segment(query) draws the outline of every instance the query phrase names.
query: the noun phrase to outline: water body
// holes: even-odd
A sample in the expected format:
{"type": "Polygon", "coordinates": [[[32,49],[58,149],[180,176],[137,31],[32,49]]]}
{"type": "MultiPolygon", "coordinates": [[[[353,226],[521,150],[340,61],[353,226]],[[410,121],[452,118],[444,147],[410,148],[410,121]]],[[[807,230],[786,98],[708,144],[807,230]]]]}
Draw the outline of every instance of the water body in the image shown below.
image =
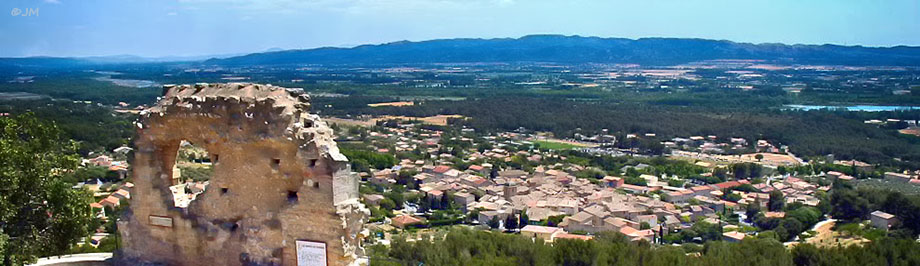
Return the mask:
{"type": "Polygon", "coordinates": [[[110,82],[119,86],[127,87],[142,88],[157,87],[162,85],[154,81],[146,80],[124,79],[120,79],[112,78],[113,75],[119,75],[123,74],[118,72],[104,71],[95,71],[95,73],[100,74],[107,75],[104,77],[98,77],[94,79],[101,81],[110,82]]]}
{"type": "Polygon", "coordinates": [[[11,100],[33,100],[46,99],[50,99],[51,97],[44,95],[30,93],[24,92],[0,92],[0,101],[11,100]]]}
{"type": "Polygon", "coordinates": [[[843,106],[835,106],[813,105],[784,105],[786,110],[798,110],[809,111],[813,110],[836,109],[844,109],[848,111],[874,112],[887,111],[897,111],[916,110],[920,110],[920,106],[905,106],[865,105],[843,106]]]}

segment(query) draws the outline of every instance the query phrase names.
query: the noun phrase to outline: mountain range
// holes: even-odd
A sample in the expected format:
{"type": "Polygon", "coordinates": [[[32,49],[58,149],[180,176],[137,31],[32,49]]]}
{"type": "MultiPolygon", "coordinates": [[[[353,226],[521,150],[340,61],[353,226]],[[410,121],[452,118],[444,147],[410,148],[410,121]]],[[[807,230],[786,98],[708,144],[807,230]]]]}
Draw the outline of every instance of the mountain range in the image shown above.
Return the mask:
{"type": "MultiPolygon", "coordinates": [[[[416,42],[404,41],[374,45],[363,45],[350,48],[329,47],[297,50],[280,50],[274,49],[265,52],[203,60],[198,58],[185,58],[185,60],[208,65],[240,66],[245,65],[318,64],[355,64],[359,65],[394,64],[505,62],[598,63],[635,63],[645,65],[673,65],[699,61],[723,59],[750,59],[782,64],[799,64],[920,66],[920,47],[908,46],[880,47],[847,46],[826,44],[822,45],[755,44],[718,40],[677,38],[644,38],[636,39],[549,35],[530,35],[518,38],[476,39],[442,39],[416,42]]],[[[65,64],[114,63],[120,60],[104,60],[89,58],[0,58],[0,64],[32,63],[36,64],[49,63],[55,60],[65,64]]],[[[131,62],[161,62],[170,60],[131,60],[131,62]]]]}

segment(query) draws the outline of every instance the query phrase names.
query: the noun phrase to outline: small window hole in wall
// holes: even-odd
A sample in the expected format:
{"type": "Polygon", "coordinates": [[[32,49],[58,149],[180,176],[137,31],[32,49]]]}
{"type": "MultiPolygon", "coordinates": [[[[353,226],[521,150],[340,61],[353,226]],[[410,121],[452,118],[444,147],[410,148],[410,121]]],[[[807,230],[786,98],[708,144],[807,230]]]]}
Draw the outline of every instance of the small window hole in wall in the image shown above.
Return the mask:
{"type": "Polygon", "coordinates": [[[298,202],[298,196],[297,191],[287,191],[287,199],[289,203],[294,203],[298,202]]]}

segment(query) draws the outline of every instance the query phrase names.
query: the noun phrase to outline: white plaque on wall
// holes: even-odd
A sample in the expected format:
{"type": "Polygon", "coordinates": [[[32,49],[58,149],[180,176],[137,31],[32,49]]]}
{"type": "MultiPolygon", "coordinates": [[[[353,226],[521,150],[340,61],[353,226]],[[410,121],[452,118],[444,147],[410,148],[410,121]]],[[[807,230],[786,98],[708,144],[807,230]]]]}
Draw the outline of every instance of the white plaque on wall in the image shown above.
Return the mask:
{"type": "Polygon", "coordinates": [[[148,221],[150,225],[165,227],[171,227],[173,226],[172,221],[173,223],[172,218],[163,216],[157,216],[152,215],[148,216],[148,221]]]}
{"type": "Polygon", "coordinates": [[[326,244],[321,242],[306,241],[302,240],[296,240],[297,266],[326,266],[326,244]]]}

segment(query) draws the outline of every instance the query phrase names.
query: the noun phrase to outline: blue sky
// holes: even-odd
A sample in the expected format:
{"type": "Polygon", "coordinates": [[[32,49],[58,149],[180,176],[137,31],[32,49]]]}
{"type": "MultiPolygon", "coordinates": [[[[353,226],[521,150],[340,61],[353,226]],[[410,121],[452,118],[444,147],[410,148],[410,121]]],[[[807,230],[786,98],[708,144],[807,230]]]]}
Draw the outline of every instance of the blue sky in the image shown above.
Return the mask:
{"type": "Polygon", "coordinates": [[[920,46],[920,0],[642,0],[636,1],[594,0],[269,0],[5,0],[0,2],[0,56],[84,56],[129,54],[145,56],[184,56],[255,52],[273,48],[291,49],[320,47],[464,37],[479,38],[516,37],[531,34],[557,34],[629,38],[652,37],[691,37],[761,43],[768,42],[816,44],[826,43],[875,46],[909,45],[920,46]],[[21,16],[31,10],[37,9],[37,15],[21,16]],[[13,17],[14,7],[23,12],[13,17]]]}

